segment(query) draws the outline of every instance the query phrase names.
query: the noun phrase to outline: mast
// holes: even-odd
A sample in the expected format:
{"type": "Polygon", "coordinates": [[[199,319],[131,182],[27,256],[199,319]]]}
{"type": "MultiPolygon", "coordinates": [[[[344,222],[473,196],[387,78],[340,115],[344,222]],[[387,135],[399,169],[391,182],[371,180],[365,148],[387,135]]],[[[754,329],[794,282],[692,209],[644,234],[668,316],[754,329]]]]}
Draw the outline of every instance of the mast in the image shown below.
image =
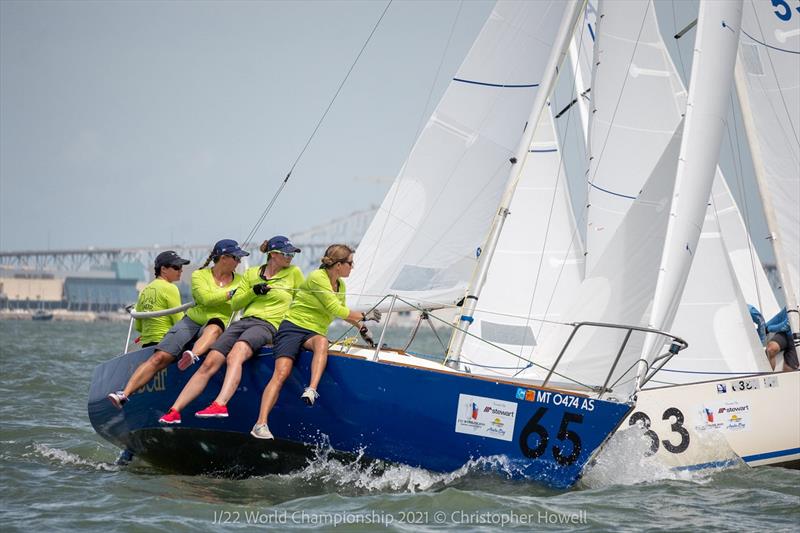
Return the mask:
{"type": "Polygon", "coordinates": [[[800,333],[800,311],[796,294],[786,267],[787,263],[784,247],[767,183],[763,154],[758,140],[757,129],[750,102],[746,85],[744,69],[741,60],[737,60],[735,71],[735,83],[738,100],[741,109],[746,135],[752,158],[756,180],[765,217],[770,234],[769,239],[771,243],[776,260],[776,266],[792,331],[795,335],[800,333]]]}
{"type": "MultiPolygon", "coordinates": [[[[742,0],[704,1],[700,3],[697,32],[684,129],[674,189],[670,205],[670,218],[661,259],[649,326],[663,330],[671,326],[678,308],[697,246],[716,170],[727,113],[728,94],[732,83],[742,16],[742,0]]],[[[657,337],[648,334],[642,354],[644,359],[649,359],[656,347],[657,337]]],[[[641,384],[647,364],[641,362],[637,371],[637,383],[641,384]]]]}
{"type": "Polygon", "coordinates": [[[448,349],[449,366],[457,367],[467,330],[472,322],[474,312],[506,218],[510,212],[509,208],[522,171],[535,130],[548,98],[554,87],[559,68],[565,57],[572,33],[586,0],[570,0],[562,18],[542,80],[539,86],[525,130],[511,162],[510,174],[499,206],[494,216],[490,230],[466,293],[457,329],[453,332],[448,349]]]}

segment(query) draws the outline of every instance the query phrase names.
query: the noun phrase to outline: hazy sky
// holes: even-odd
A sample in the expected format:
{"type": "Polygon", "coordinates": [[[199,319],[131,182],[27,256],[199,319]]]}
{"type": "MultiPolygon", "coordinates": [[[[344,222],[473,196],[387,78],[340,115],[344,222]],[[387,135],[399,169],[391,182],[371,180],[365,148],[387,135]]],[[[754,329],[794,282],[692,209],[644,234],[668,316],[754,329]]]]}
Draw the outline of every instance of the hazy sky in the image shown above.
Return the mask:
{"type": "MultiPolygon", "coordinates": [[[[1,1],[0,6],[0,246],[1,250],[209,243],[225,236],[243,240],[293,163],[387,3],[382,1],[123,2],[1,1]]],[[[259,235],[298,231],[379,202],[410,149],[423,118],[429,114],[480,29],[494,2],[482,1],[394,1],[259,235]],[[425,107],[433,86],[433,100],[425,107]]]]}
{"type": "MultiPolygon", "coordinates": [[[[102,2],[0,0],[0,250],[207,244],[224,237],[244,239],[292,165],[386,5],[386,1],[102,2]]],[[[380,202],[418,134],[495,3],[486,0],[394,1],[257,237],[297,232],[380,202]]],[[[689,75],[694,31],[680,41],[680,55],[671,36],[697,16],[697,1],[656,2],[662,32],[680,71],[689,75]]],[[[584,161],[567,150],[566,164],[574,179],[575,206],[582,206],[584,161]]],[[[727,176],[733,176],[729,145],[724,141],[721,165],[727,176]]],[[[759,212],[754,214],[754,235],[767,235],[759,212]]],[[[757,237],[756,244],[767,259],[772,253],[757,237]]],[[[563,89],[556,104],[560,108],[567,96],[563,89]]],[[[736,182],[729,179],[736,197],[741,199],[736,182]]]]}

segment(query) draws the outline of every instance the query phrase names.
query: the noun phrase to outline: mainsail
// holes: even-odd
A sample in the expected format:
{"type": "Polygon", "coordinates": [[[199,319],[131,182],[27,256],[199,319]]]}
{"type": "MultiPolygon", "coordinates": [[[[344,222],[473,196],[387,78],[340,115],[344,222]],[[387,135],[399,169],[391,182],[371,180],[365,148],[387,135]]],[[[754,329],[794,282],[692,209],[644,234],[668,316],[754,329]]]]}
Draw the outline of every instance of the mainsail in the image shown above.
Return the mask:
{"type": "Polygon", "coordinates": [[[564,3],[554,0],[549,2],[498,2],[473,46],[425,127],[360,244],[356,256],[357,267],[349,283],[350,304],[361,308],[374,304],[386,294],[396,294],[426,307],[454,303],[462,297],[508,177],[509,159],[517,148],[564,9],[564,3]]]}

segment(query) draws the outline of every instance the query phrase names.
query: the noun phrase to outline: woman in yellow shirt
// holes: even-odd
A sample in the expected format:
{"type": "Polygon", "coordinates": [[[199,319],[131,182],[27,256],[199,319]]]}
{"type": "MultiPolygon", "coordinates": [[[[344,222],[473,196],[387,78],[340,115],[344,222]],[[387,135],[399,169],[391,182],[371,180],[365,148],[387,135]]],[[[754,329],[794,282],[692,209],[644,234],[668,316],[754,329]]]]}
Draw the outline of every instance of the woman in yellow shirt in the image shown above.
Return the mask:
{"type": "Polygon", "coordinates": [[[163,424],[181,424],[180,411],[202,393],[211,378],[225,363],[226,371],[222,387],[216,399],[206,408],[194,414],[200,418],[224,418],[228,416],[227,404],[235,393],[240,382],[243,364],[267,344],[271,344],[279,326],[294,297],[295,290],[303,283],[304,277],[299,268],[290,264],[294,255],[300,251],[285,237],[280,235],[263,242],[259,250],[267,254],[266,264],[247,269],[231,302],[233,311],[243,309],[241,320],[234,322],[212,346],[202,365],[185,386],[167,413],[158,420],[163,424]]]}
{"type": "Polygon", "coordinates": [[[283,384],[290,374],[295,360],[303,348],[313,350],[310,382],[300,398],[311,406],[319,396],[317,388],[324,371],[327,361],[329,343],[327,337],[327,330],[333,320],[338,317],[358,327],[363,338],[370,344],[375,345],[364,323],[369,320],[380,321],[380,311],[372,310],[367,313],[352,311],[345,305],[345,278],[349,276],[353,268],[353,249],[344,244],[334,244],[327,248],[319,269],[311,273],[300,287],[285,318],[281,323],[275,341],[273,353],[276,358],[274,372],[262,395],[262,400],[258,419],[251,432],[254,437],[264,439],[274,438],[267,425],[268,415],[276,402],[283,384]]]}

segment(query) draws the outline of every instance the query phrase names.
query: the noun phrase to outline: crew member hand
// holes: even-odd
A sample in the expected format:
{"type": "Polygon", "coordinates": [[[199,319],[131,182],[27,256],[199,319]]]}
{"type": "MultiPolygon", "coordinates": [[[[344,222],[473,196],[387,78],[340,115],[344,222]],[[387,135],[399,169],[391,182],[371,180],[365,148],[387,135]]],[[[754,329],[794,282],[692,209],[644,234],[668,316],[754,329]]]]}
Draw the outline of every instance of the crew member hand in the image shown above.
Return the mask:
{"type": "Polygon", "coordinates": [[[359,333],[362,339],[372,348],[377,347],[369,331],[366,326],[362,326],[359,330],[359,333]]]}
{"type": "Polygon", "coordinates": [[[379,322],[382,316],[381,312],[377,309],[373,309],[365,313],[362,313],[364,322],[368,321],[372,321],[379,322]]]}
{"type": "Polygon", "coordinates": [[[267,283],[259,283],[261,284],[257,284],[252,287],[254,293],[261,296],[265,295],[269,292],[270,288],[267,283]]]}

